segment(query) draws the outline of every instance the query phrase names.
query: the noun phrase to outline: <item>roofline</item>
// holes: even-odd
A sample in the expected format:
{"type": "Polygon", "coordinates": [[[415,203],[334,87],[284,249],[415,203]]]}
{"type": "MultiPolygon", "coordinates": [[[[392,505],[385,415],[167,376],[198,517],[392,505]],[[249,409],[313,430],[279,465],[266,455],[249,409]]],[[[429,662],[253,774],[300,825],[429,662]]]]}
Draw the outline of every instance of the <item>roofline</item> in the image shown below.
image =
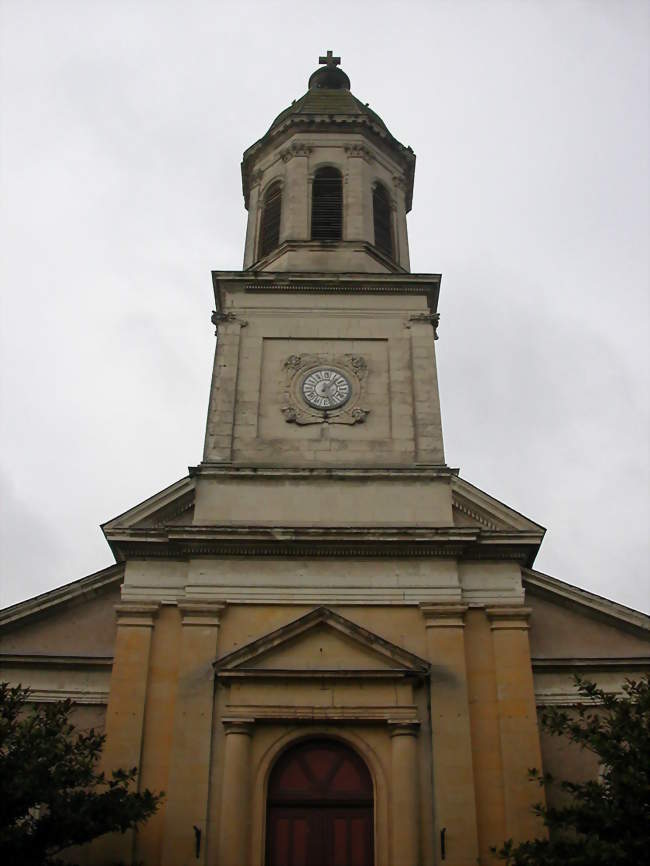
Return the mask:
{"type": "MultiPolygon", "coordinates": [[[[457,478],[458,482],[467,485],[489,499],[495,502],[506,510],[515,514],[530,523],[539,528],[543,535],[547,532],[546,527],[509,505],[466,479],[465,477],[458,475],[457,478]]],[[[452,479],[452,488],[454,483],[452,479]]]]}
{"type": "Polygon", "coordinates": [[[44,615],[60,605],[79,599],[89,599],[102,590],[114,584],[121,583],[124,575],[124,563],[116,563],[101,570],[69,583],[0,610],[0,629],[10,626],[16,622],[29,618],[44,615]]]}
{"type": "Polygon", "coordinates": [[[623,624],[627,629],[642,634],[647,637],[650,632],[650,616],[642,612],[626,606],[546,574],[530,568],[522,568],[523,586],[534,594],[559,600],[566,606],[583,608],[598,619],[614,620],[619,624],[623,624]]]}
{"type": "Polygon", "coordinates": [[[179,479],[153,494],[138,502],[136,505],[132,506],[119,514],[101,523],[100,527],[105,536],[105,529],[111,524],[141,509],[144,509],[148,505],[165,497],[170,493],[180,487],[185,483],[189,482],[188,486],[192,487],[194,482],[189,471],[188,474],[179,479]]]}

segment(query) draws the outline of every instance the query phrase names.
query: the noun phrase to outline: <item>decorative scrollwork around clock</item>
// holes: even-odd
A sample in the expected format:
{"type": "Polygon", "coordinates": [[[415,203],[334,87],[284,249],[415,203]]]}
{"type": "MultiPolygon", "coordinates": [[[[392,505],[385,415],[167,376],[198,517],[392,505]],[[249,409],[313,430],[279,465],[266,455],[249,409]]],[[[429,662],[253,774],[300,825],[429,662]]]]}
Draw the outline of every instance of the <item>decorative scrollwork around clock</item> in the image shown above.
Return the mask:
{"type": "Polygon", "coordinates": [[[284,363],[285,383],[284,403],[281,410],[287,422],[302,425],[323,423],[351,425],[364,422],[370,411],[361,406],[367,372],[367,363],[362,356],[347,354],[334,356],[306,353],[289,356],[284,363]]]}

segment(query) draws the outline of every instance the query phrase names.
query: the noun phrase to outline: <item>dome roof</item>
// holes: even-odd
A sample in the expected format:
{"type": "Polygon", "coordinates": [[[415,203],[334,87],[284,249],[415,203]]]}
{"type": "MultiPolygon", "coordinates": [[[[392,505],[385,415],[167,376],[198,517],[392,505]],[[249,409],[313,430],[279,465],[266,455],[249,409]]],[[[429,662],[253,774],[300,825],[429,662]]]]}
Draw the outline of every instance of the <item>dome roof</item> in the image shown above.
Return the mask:
{"type": "Polygon", "coordinates": [[[407,211],[411,205],[415,156],[411,148],[405,146],[393,137],[380,116],[351,93],[349,76],[339,68],[340,58],[334,57],[329,50],[326,57],[319,58],[322,66],[311,74],[308,84],[309,89],[304,95],[278,114],[264,136],[245,151],[242,164],[242,176],[244,196],[247,208],[251,172],[260,155],[296,132],[309,132],[328,131],[333,127],[337,132],[348,131],[357,132],[362,131],[379,146],[389,151],[403,167],[406,180],[407,211]]]}
{"type": "Polygon", "coordinates": [[[306,120],[309,115],[345,115],[357,117],[364,115],[385,132],[391,135],[381,118],[365,104],[356,98],[350,91],[351,84],[348,76],[338,65],[340,58],[332,57],[332,52],[328,51],[326,57],[321,57],[320,62],[325,65],[320,67],[312,73],[309,79],[307,93],[294,102],[277,116],[269,128],[267,135],[287,119],[295,115],[300,116],[306,120]]]}
{"type": "Polygon", "coordinates": [[[365,116],[373,123],[380,127],[385,133],[390,134],[382,119],[365,104],[355,97],[348,89],[338,88],[334,89],[330,88],[315,89],[310,90],[303,96],[279,114],[272,123],[267,134],[274,130],[290,117],[298,116],[307,121],[310,115],[345,115],[357,117],[365,116]]]}

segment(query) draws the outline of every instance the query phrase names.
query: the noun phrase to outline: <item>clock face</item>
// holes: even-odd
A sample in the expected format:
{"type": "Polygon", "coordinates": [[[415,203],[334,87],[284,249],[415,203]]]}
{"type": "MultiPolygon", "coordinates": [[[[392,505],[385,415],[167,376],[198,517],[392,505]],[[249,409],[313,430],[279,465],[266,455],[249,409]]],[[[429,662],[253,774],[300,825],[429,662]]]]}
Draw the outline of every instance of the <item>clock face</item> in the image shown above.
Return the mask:
{"type": "Polygon", "coordinates": [[[324,367],[313,371],[306,376],[302,384],[302,393],[305,400],[312,407],[325,410],[338,408],[346,403],[350,396],[351,390],[350,384],[346,377],[334,369],[324,367]]]}

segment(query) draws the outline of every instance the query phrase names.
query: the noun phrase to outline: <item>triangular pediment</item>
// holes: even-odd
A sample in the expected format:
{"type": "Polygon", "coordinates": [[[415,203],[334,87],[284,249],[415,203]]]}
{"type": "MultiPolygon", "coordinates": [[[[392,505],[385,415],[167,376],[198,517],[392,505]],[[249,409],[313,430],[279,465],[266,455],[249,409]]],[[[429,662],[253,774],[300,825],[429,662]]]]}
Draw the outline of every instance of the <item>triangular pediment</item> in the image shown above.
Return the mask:
{"type": "Polygon", "coordinates": [[[539,535],[540,541],[545,531],[543,527],[461,478],[455,476],[452,480],[452,505],[455,525],[479,528],[483,531],[504,532],[525,532],[539,535]]]}
{"type": "Polygon", "coordinates": [[[192,523],[195,491],[195,482],[193,478],[185,477],[102,525],[102,529],[107,536],[116,531],[123,530],[144,529],[177,525],[187,525],[192,523]]]}
{"type": "Polygon", "coordinates": [[[323,674],[343,676],[356,673],[378,676],[426,675],[430,667],[428,662],[327,608],[320,607],[297,619],[218,659],[214,664],[218,677],[259,676],[295,676],[323,674]]]}

